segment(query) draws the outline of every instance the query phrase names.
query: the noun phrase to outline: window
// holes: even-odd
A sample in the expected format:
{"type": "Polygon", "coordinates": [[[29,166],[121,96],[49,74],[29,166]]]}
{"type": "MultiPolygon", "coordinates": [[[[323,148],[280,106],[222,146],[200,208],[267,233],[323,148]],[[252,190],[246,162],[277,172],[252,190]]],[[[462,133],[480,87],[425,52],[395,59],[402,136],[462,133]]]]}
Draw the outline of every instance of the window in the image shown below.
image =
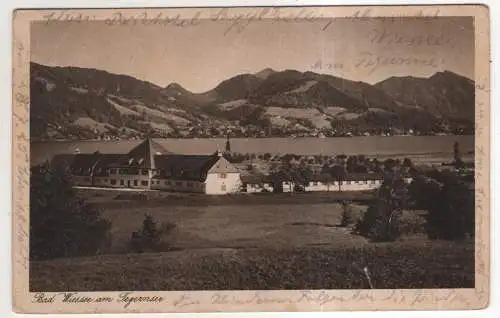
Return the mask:
{"type": "Polygon", "coordinates": [[[164,185],[170,185],[170,182],[168,181],[163,182],[166,184],[164,185]]]}
{"type": "Polygon", "coordinates": [[[318,182],[312,182],[313,187],[314,186],[318,186],[318,182]]]}
{"type": "Polygon", "coordinates": [[[222,185],[221,186],[221,191],[226,191],[226,185],[224,184],[222,185]]]}
{"type": "Polygon", "coordinates": [[[228,176],[227,175],[226,173],[220,173],[219,176],[219,178],[224,179],[228,176]]]}
{"type": "Polygon", "coordinates": [[[110,174],[115,174],[116,173],[116,169],[110,169],[109,172],[110,170],[110,174]]]}
{"type": "Polygon", "coordinates": [[[111,186],[112,185],[116,185],[116,179],[110,179],[111,186]]]}
{"type": "Polygon", "coordinates": [[[174,184],[177,186],[181,187],[182,186],[182,182],[178,181],[174,184]]]}
{"type": "Polygon", "coordinates": [[[120,180],[120,185],[124,185],[124,180],[120,180]]]}
{"type": "Polygon", "coordinates": [[[193,183],[192,182],[188,182],[187,185],[187,187],[192,188],[193,188],[193,183]]]}
{"type": "Polygon", "coordinates": [[[368,184],[368,181],[366,180],[362,183],[367,184],[368,184]]]}
{"type": "Polygon", "coordinates": [[[134,180],[134,186],[137,186],[138,184],[138,180],[134,180]]]}
{"type": "Polygon", "coordinates": [[[350,185],[351,183],[351,181],[347,181],[346,184],[350,185]]]}
{"type": "Polygon", "coordinates": [[[127,174],[127,173],[126,169],[119,169],[119,174],[127,174]]]}
{"type": "Polygon", "coordinates": [[[148,170],[146,169],[142,169],[141,171],[142,175],[148,175],[148,170]]]}
{"type": "Polygon", "coordinates": [[[144,186],[148,186],[149,184],[149,182],[147,181],[143,181],[145,180],[141,181],[141,185],[144,186]]]}
{"type": "Polygon", "coordinates": [[[85,178],[84,181],[86,182],[90,182],[90,178],[85,178]]]}
{"type": "Polygon", "coordinates": [[[373,180],[372,179],[371,184],[375,184],[375,180],[373,180]]]}

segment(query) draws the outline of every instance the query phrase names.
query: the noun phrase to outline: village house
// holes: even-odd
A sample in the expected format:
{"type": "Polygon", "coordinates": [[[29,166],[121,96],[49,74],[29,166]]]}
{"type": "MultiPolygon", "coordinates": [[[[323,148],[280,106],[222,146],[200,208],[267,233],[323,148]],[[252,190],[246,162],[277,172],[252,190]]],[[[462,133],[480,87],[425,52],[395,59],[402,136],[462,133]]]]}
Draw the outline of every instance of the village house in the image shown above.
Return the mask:
{"type": "Polygon", "coordinates": [[[270,177],[266,175],[241,175],[242,187],[242,191],[248,193],[274,192],[273,182],[270,177]]]}
{"type": "Polygon", "coordinates": [[[239,170],[226,160],[219,151],[209,155],[183,155],[170,153],[158,143],[148,138],[126,154],[105,154],[97,152],[90,154],[61,155],[53,158],[57,162],[64,160],[70,168],[76,186],[140,189],[151,189],[182,192],[196,192],[208,194],[226,194],[240,191],[241,183],[239,170]]]}
{"type": "MultiPolygon", "coordinates": [[[[384,179],[383,174],[375,173],[350,173],[345,176],[344,180],[339,181],[334,179],[329,175],[315,174],[307,181],[305,185],[300,185],[293,181],[289,180],[271,180],[270,176],[262,175],[254,175],[242,176],[243,191],[248,193],[269,192],[274,192],[274,187],[279,187],[281,192],[294,192],[301,188],[303,192],[338,191],[367,191],[376,189],[380,187],[384,179]]],[[[402,178],[408,184],[413,180],[412,177],[406,175],[402,178]]]]}
{"type": "MultiPolygon", "coordinates": [[[[384,179],[384,175],[379,173],[349,173],[341,180],[334,180],[331,176],[319,174],[313,175],[303,188],[304,192],[317,191],[365,191],[377,189],[382,185],[384,179]]],[[[295,183],[290,181],[283,181],[283,192],[292,192],[296,190],[295,183]]],[[[403,179],[408,185],[412,180],[411,176],[403,176],[403,179]]]]}

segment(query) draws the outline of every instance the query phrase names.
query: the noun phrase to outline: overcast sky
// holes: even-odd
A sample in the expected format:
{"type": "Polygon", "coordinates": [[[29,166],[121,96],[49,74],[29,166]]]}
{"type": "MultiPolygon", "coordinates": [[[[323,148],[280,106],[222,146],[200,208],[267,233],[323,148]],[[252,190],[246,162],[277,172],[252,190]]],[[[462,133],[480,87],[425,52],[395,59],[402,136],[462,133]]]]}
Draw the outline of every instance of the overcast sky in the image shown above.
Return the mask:
{"type": "Polygon", "coordinates": [[[374,19],[340,19],[312,22],[254,22],[240,32],[235,28],[229,29],[230,21],[204,21],[196,26],[184,27],[152,25],[122,25],[108,26],[101,22],[72,23],[62,22],[32,23],[31,53],[32,61],[51,66],[73,66],[102,69],[113,73],[130,75],[163,86],[175,82],[194,92],[210,90],[223,80],[242,73],[254,73],[268,67],[278,70],[293,69],[304,71],[308,70],[340,76],[354,80],[374,83],[392,76],[429,76],[438,71],[449,70],[470,78],[474,78],[474,35],[472,18],[441,18],[402,18],[394,20],[374,19]],[[322,31],[329,22],[328,28],[322,31]]]}

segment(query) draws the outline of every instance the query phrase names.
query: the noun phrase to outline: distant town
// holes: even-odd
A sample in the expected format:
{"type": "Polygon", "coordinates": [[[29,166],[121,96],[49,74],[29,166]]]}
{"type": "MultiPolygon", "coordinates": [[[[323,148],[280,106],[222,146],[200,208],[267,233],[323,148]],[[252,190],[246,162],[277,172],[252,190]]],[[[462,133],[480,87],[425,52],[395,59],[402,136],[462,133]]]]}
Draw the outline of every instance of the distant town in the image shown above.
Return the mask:
{"type": "Polygon", "coordinates": [[[452,135],[474,135],[473,129],[461,127],[450,127],[445,124],[434,129],[425,131],[409,129],[390,128],[384,129],[375,129],[363,130],[354,128],[352,129],[325,128],[321,129],[317,128],[306,128],[298,123],[296,128],[292,127],[269,127],[267,128],[255,125],[251,125],[241,126],[238,121],[224,124],[218,122],[202,124],[184,129],[177,129],[170,131],[158,129],[154,129],[145,132],[139,131],[132,131],[128,129],[114,129],[110,127],[104,132],[90,126],[84,127],[70,127],[67,129],[61,129],[60,133],[55,133],[52,140],[100,140],[104,141],[117,140],[141,140],[148,136],[155,138],[224,138],[229,135],[233,138],[296,138],[315,137],[320,138],[343,137],[374,136],[380,136],[384,137],[395,136],[429,136],[452,135]]]}

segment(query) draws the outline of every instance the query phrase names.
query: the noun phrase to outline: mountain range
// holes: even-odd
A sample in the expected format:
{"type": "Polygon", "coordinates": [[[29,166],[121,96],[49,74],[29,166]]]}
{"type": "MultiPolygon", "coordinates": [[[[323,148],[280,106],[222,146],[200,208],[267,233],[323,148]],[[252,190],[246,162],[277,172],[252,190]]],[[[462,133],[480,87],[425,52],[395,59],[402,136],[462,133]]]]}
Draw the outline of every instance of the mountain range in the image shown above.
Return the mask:
{"type": "Polygon", "coordinates": [[[374,85],[324,74],[291,70],[278,71],[268,68],[254,74],[240,74],[219,83],[215,88],[203,93],[193,93],[175,82],[163,87],[125,75],[112,74],[101,70],[72,67],[51,67],[31,62],[30,79],[31,112],[30,117],[31,136],[36,139],[93,138],[100,135],[128,136],[146,134],[159,134],[163,136],[211,136],[224,135],[228,129],[236,134],[246,134],[266,132],[271,135],[284,135],[295,132],[342,131],[368,132],[372,134],[388,130],[428,132],[464,130],[470,131],[474,124],[474,81],[449,71],[438,72],[428,78],[406,77],[391,77],[374,85]]]}

